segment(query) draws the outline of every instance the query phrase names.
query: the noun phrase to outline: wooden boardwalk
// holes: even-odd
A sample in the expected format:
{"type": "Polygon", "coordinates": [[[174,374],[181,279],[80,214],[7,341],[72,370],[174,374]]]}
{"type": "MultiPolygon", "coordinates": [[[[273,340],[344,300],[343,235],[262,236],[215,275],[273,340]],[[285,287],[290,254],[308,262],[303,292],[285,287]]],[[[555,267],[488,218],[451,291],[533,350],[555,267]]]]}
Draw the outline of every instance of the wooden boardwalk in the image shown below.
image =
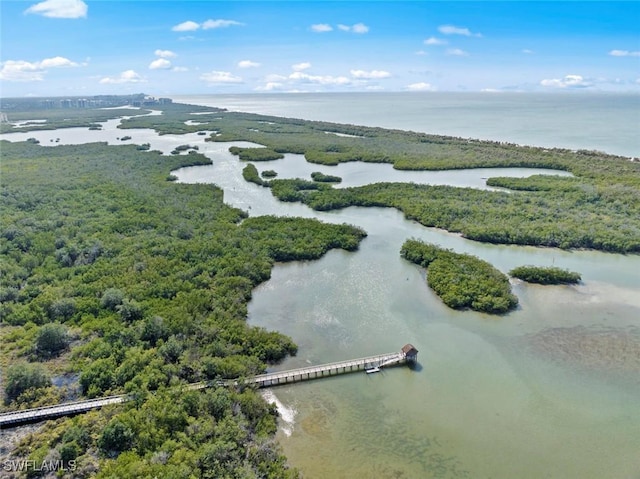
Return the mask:
{"type": "Polygon", "coordinates": [[[248,379],[246,383],[255,384],[259,387],[267,387],[330,376],[355,371],[370,369],[370,368],[387,366],[404,363],[406,357],[401,353],[391,353],[380,355],[344,361],[277,372],[263,374],[248,379]]]}
{"type": "Polygon", "coordinates": [[[0,429],[3,429],[21,424],[47,419],[52,419],[63,416],[68,416],[82,413],[108,405],[126,402],[129,398],[125,395],[116,395],[101,398],[65,403],[59,405],[42,407],[4,413],[0,414],[0,429]]]}
{"type": "MultiPolygon", "coordinates": [[[[332,376],[340,374],[415,362],[417,358],[417,350],[409,344],[399,352],[385,354],[289,370],[263,374],[241,380],[217,381],[193,383],[185,387],[190,390],[199,390],[218,385],[227,386],[238,385],[240,381],[261,388],[332,376]]],[[[54,406],[48,406],[0,414],[0,429],[5,429],[27,423],[34,422],[79,414],[108,405],[124,403],[130,400],[129,396],[123,394],[87,400],[65,403],[54,406]]]]}

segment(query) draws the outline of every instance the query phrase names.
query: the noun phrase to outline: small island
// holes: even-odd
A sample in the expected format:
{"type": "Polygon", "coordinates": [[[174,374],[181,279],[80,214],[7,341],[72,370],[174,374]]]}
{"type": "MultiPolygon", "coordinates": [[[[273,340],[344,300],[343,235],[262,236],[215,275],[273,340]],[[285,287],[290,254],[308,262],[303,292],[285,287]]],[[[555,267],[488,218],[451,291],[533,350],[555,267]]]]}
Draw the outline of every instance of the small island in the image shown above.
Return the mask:
{"type": "Polygon", "coordinates": [[[540,267],[527,265],[529,266],[521,266],[513,269],[508,273],[512,276],[527,282],[546,285],[567,284],[578,284],[581,280],[581,275],[578,273],[556,267],[540,267]]]}
{"type": "Polygon", "coordinates": [[[472,255],[456,253],[451,250],[442,248],[436,245],[422,242],[417,240],[406,240],[401,249],[401,256],[408,260],[427,269],[427,284],[442,300],[449,307],[455,309],[468,309],[493,314],[503,314],[517,307],[518,303],[517,297],[512,294],[508,278],[486,261],[472,255]]]}
{"type": "Polygon", "coordinates": [[[327,175],[321,172],[312,172],[311,175],[312,180],[316,182],[335,183],[340,183],[342,180],[342,178],[338,176],[331,175],[327,175]]]}

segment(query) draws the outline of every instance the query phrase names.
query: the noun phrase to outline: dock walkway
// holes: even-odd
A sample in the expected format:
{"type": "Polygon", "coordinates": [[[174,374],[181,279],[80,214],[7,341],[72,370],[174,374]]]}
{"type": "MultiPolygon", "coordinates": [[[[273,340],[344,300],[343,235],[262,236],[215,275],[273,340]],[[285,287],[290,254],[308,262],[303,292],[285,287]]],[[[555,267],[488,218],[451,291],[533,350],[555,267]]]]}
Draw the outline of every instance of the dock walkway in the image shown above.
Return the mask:
{"type": "MultiPolygon", "coordinates": [[[[385,367],[407,363],[412,363],[416,361],[418,352],[412,345],[407,344],[398,352],[379,355],[289,370],[263,374],[241,380],[217,381],[193,383],[185,386],[189,390],[199,390],[218,385],[229,386],[238,385],[240,381],[250,385],[255,385],[260,388],[309,380],[363,370],[374,370],[385,367]]],[[[65,403],[58,405],[9,412],[0,414],[0,429],[5,429],[27,423],[73,415],[82,413],[108,405],[124,403],[130,400],[129,396],[123,394],[87,400],[65,403]]]]}

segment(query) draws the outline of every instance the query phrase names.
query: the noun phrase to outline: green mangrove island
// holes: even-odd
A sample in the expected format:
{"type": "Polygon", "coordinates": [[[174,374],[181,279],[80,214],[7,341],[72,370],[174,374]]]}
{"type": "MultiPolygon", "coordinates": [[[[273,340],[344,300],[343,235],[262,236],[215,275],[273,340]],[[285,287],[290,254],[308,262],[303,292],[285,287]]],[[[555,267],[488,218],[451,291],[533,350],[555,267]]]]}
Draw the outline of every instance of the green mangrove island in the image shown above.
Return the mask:
{"type": "MultiPolygon", "coordinates": [[[[302,154],[308,162],[329,165],[352,161],[388,163],[401,170],[435,170],[498,167],[550,168],[572,173],[573,177],[535,175],[527,178],[487,178],[487,185],[502,189],[496,191],[405,183],[380,183],[357,187],[335,189],[328,185],[302,179],[278,179],[262,183],[280,200],[301,202],[317,210],[325,211],[352,206],[380,206],[397,208],[407,217],[429,227],[436,227],[459,233],[466,238],[483,242],[554,247],[569,249],[590,249],[620,253],[640,253],[640,162],[595,151],[540,148],[494,142],[455,138],[403,131],[222,111],[199,127],[215,131],[206,140],[215,142],[248,141],[260,144],[265,148],[230,148],[242,159],[261,161],[280,158],[285,153],[302,154]],[[326,135],[328,131],[352,136],[326,135]]],[[[123,121],[122,128],[153,128],[161,134],[183,132],[188,116],[178,109],[159,116],[136,117],[123,121]]]]}
{"type": "Polygon", "coordinates": [[[512,276],[527,282],[547,285],[558,284],[576,284],[580,282],[581,276],[579,273],[556,267],[521,266],[513,269],[508,273],[512,276]]]}
{"type": "MultiPolygon", "coordinates": [[[[274,439],[277,412],[251,388],[212,387],[204,391],[187,390],[188,383],[254,375],[298,350],[286,335],[247,325],[247,305],[254,287],[269,278],[274,262],[316,259],[334,247],[354,252],[367,233],[358,228],[299,218],[253,217],[224,203],[222,190],[210,184],[178,184],[170,172],[184,166],[211,164],[211,160],[187,144],[166,156],[134,139],[111,147],[104,143],[42,146],[35,142],[0,142],[2,166],[0,352],[4,410],[40,406],[77,398],[128,392],[135,400],[74,417],[49,421],[15,443],[11,456],[41,463],[46,457],[78,462],[74,477],[296,478],[299,472],[289,468],[274,439]]],[[[355,206],[393,207],[425,226],[442,228],[474,240],[494,243],[592,249],[620,253],[640,253],[640,163],[598,152],[535,148],[401,131],[229,112],[219,109],[177,104],[154,105],[162,114],[123,119],[121,129],[150,128],[161,134],[205,133],[213,142],[250,141],[264,148],[230,148],[243,161],[271,161],[289,153],[301,154],[310,162],[331,166],[348,161],[382,162],[407,170],[513,167],[551,168],[571,172],[573,177],[488,178],[487,183],[498,191],[387,182],[339,190],[324,180],[274,179],[275,171],[261,177],[252,162],[243,169],[244,178],[269,189],[279,200],[300,202],[320,211],[355,206]],[[198,125],[190,122],[198,112],[198,125]]],[[[480,259],[409,239],[400,251],[403,257],[426,268],[428,285],[451,307],[504,314],[518,305],[505,275],[480,259]]],[[[132,114],[131,108],[42,110],[15,108],[7,112],[10,121],[48,120],[23,126],[19,131],[77,127],[96,129],[104,121],[132,114]]],[[[4,122],[1,132],[18,131],[4,122]]]]}
{"type": "Polygon", "coordinates": [[[430,244],[414,240],[407,240],[402,246],[400,254],[406,259],[427,269],[427,284],[442,300],[446,305],[454,309],[470,309],[482,312],[496,314],[505,313],[515,308],[518,303],[516,296],[512,294],[508,277],[485,261],[471,255],[458,253],[430,244]]]}

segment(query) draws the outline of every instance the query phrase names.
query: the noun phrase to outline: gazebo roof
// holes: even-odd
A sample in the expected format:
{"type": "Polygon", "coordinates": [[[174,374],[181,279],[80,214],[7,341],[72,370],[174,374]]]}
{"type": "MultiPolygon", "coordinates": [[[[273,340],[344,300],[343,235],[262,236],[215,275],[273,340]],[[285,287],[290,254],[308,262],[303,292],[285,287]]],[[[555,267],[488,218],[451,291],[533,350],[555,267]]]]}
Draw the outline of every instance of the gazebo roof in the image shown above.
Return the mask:
{"type": "Polygon", "coordinates": [[[418,351],[412,344],[408,343],[402,349],[402,353],[404,353],[406,355],[413,355],[417,353],[418,353],[418,351]]]}

